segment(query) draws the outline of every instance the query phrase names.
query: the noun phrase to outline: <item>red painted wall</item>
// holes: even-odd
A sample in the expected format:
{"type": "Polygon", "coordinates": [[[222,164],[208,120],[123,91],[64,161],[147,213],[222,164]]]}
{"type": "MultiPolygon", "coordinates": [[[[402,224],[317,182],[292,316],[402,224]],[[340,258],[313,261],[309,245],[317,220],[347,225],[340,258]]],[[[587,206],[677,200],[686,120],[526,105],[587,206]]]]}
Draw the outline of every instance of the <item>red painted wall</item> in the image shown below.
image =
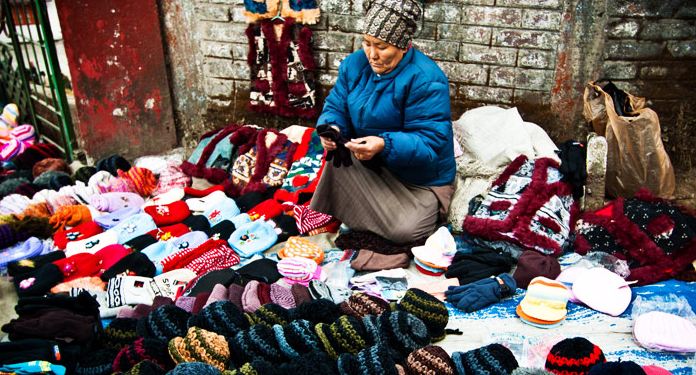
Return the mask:
{"type": "Polygon", "coordinates": [[[169,85],[167,76],[158,11],[155,0],[124,0],[114,1],[92,0],[57,0],[57,7],[76,100],[79,122],[76,127],[79,144],[91,157],[97,158],[116,153],[132,158],[137,156],[165,152],[177,144],[169,85]]]}

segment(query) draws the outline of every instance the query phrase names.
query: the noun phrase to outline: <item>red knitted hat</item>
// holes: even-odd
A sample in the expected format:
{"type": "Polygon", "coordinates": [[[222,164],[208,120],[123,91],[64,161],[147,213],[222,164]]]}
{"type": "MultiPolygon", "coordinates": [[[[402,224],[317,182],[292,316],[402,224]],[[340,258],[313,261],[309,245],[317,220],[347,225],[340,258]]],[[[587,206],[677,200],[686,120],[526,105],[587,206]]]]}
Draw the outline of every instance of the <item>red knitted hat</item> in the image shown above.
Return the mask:
{"type": "Polygon", "coordinates": [[[606,362],[606,359],[601,349],[585,338],[579,337],[568,338],[561,341],[554,345],[547,357],[545,366],[546,370],[555,374],[570,375],[582,375],[587,374],[592,367],[597,364],[606,362]]]}
{"type": "Polygon", "coordinates": [[[147,234],[153,237],[159,241],[166,241],[173,237],[179,237],[191,231],[187,225],[182,223],[162,227],[148,232],[147,234]]]}
{"type": "Polygon", "coordinates": [[[157,179],[152,171],[148,169],[140,167],[132,167],[126,172],[119,169],[118,172],[118,176],[130,181],[138,194],[145,197],[150,196],[153,192],[157,185],[157,179]]]}
{"type": "Polygon", "coordinates": [[[158,227],[180,223],[190,215],[191,213],[187,204],[183,201],[176,201],[169,204],[148,206],[144,208],[144,211],[153,218],[158,227]]]}
{"type": "Polygon", "coordinates": [[[97,276],[99,273],[101,268],[100,263],[100,258],[90,253],[81,253],[62,259],[53,262],[60,270],[64,277],[63,282],[67,282],[79,278],[84,277],[97,276]]]}
{"type": "Polygon", "coordinates": [[[282,205],[274,199],[268,199],[255,206],[247,212],[253,221],[263,216],[268,220],[276,217],[282,214],[284,210],[282,205]]]}
{"type": "Polygon", "coordinates": [[[64,250],[66,247],[68,242],[82,240],[93,236],[103,232],[103,230],[95,221],[88,221],[67,230],[62,230],[55,233],[53,238],[55,246],[60,250],[64,250]]]}

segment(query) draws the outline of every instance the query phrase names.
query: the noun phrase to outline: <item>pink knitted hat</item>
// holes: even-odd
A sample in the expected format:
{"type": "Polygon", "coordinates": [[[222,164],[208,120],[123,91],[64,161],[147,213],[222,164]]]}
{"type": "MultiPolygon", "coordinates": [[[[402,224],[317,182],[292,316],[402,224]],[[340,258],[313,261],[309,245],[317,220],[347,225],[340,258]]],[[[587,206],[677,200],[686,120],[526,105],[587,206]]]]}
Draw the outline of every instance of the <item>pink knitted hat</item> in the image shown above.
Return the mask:
{"type": "Polygon", "coordinates": [[[0,150],[0,161],[7,161],[22,153],[26,148],[26,144],[21,141],[17,139],[13,138],[3,146],[0,150]]]}
{"type": "Polygon", "coordinates": [[[296,307],[296,303],[293,295],[291,289],[274,282],[270,287],[270,296],[272,302],[281,306],[287,309],[290,309],[296,307]]]}
{"type": "Polygon", "coordinates": [[[10,135],[20,141],[27,142],[30,144],[33,144],[35,137],[35,130],[32,125],[24,124],[26,125],[21,125],[14,128],[10,133],[10,135]]]}
{"type": "Polygon", "coordinates": [[[261,305],[258,294],[258,290],[259,282],[255,280],[251,280],[245,287],[242,296],[242,303],[244,312],[251,313],[255,312],[261,305]]]}
{"type": "Polygon", "coordinates": [[[289,258],[285,258],[280,260],[277,265],[278,272],[285,277],[286,282],[291,285],[296,283],[300,283],[306,285],[312,280],[321,279],[322,273],[322,268],[314,261],[308,258],[296,257],[289,258]]]}

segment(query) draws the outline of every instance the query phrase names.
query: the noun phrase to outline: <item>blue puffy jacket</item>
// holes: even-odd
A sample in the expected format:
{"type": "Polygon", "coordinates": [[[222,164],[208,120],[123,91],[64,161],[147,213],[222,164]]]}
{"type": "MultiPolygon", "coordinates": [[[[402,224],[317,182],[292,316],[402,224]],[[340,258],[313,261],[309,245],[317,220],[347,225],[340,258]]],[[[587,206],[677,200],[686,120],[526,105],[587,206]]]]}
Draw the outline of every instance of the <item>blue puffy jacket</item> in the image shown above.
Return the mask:
{"type": "Polygon", "coordinates": [[[455,176],[455,169],[448,80],[436,63],[419,51],[411,47],[395,69],[387,74],[379,75],[373,72],[363,51],[359,50],[350,55],[341,63],[337,82],[327,98],[321,115],[317,124],[336,124],[347,138],[378,136],[385,140],[385,148],[379,155],[389,170],[403,182],[421,186],[440,186],[452,184],[455,176]]]}

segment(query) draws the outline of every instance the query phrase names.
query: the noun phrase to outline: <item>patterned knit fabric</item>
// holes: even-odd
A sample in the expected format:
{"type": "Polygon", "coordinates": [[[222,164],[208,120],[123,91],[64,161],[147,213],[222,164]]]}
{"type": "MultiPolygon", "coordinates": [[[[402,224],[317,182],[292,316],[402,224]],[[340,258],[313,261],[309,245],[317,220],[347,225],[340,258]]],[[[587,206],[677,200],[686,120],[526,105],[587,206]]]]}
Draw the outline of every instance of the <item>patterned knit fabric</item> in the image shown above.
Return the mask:
{"type": "Polygon", "coordinates": [[[254,324],[263,324],[272,327],[277,324],[284,326],[289,323],[291,319],[289,310],[281,306],[274,303],[268,303],[263,305],[252,314],[248,315],[250,321],[254,322],[254,324]]]}
{"type": "Polygon", "coordinates": [[[139,336],[136,331],[138,320],[131,318],[116,318],[105,328],[100,340],[105,347],[118,350],[133,343],[139,336]]]}
{"type": "Polygon", "coordinates": [[[409,312],[419,318],[427,326],[429,334],[432,338],[432,342],[436,342],[445,338],[445,327],[447,326],[449,318],[447,309],[442,301],[427,293],[419,289],[410,288],[396,307],[400,310],[409,312]]]}
{"type": "MultiPolygon", "coordinates": [[[[312,32],[308,27],[296,24],[294,18],[286,18],[281,27],[281,35],[279,40],[276,36],[276,31],[273,21],[263,21],[249,26],[246,32],[250,44],[248,59],[250,67],[252,84],[250,92],[250,105],[252,110],[288,117],[300,117],[308,119],[315,118],[318,113],[316,97],[316,65],[312,54],[311,45],[312,32]]],[[[288,163],[285,167],[284,179],[290,166],[288,163]]]]}
{"type": "Polygon", "coordinates": [[[118,172],[118,177],[129,180],[133,185],[137,193],[144,197],[150,196],[157,186],[157,179],[154,174],[149,169],[138,167],[132,167],[126,172],[119,169],[118,172]]]}
{"type": "Polygon", "coordinates": [[[240,259],[233,249],[229,247],[227,241],[223,240],[208,240],[200,246],[183,250],[173,254],[167,257],[162,260],[163,272],[167,272],[179,268],[186,268],[192,270],[199,276],[211,271],[216,270],[229,268],[239,263],[240,259]]]}
{"type": "Polygon", "coordinates": [[[300,233],[305,234],[315,229],[319,228],[328,224],[333,218],[332,216],[312,210],[308,205],[295,205],[293,208],[294,217],[300,233]]]}
{"type": "Polygon", "coordinates": [[[457,375],[454,363],[445,350],[438,346],[431,346],[431,345],[416,350],[410,353],[407,358],[405,364],[406,370],[408,374],[417,375],[457,375]]]}
{"type": "Polygon", "coordinates": [[[553,346],[547,357],[545,368],[552,373],[560,375],[582,375],[587,374],[592,367],[597,364],[606,362],[606,359],[601,349],[585,338],[579,337],[565,339],[553,346]]]}
{"type": "Polygon", "coordinates": [[[230,352],[227,341],[223,336],[195,327],[191,327],[188,331],[185,337],[177,337],[171,340],[168,346],[171,357],[176,363],[189,362],[200,362],[210,364],[223,372],[230,357],[230,352]]]}
{"type": "Polygon", "coordinates": [[[517,244],[527,249],[536,250],[546,254],[559,255],[566,244],[572,230],[572,215],[578,207],[572,196],[572,185],[561,180],[562,176],[558,170],[558,162],[548,158],[529,160],[523,155],[515,159],[494,182],[491,189],[475,212],[464,220],[464,230],[490,241],[501,240],[517,244]]]}
{"type": "Polygon", "coordinates": [[[452,358],[458,374],[477,374],[500,375],[510,374],[515,369],[519,366],[514,356],[510,350],[499,344],[492,344],[487,346],[472,350],[464,353],[460,352],[453,353],[452,358]]]}

